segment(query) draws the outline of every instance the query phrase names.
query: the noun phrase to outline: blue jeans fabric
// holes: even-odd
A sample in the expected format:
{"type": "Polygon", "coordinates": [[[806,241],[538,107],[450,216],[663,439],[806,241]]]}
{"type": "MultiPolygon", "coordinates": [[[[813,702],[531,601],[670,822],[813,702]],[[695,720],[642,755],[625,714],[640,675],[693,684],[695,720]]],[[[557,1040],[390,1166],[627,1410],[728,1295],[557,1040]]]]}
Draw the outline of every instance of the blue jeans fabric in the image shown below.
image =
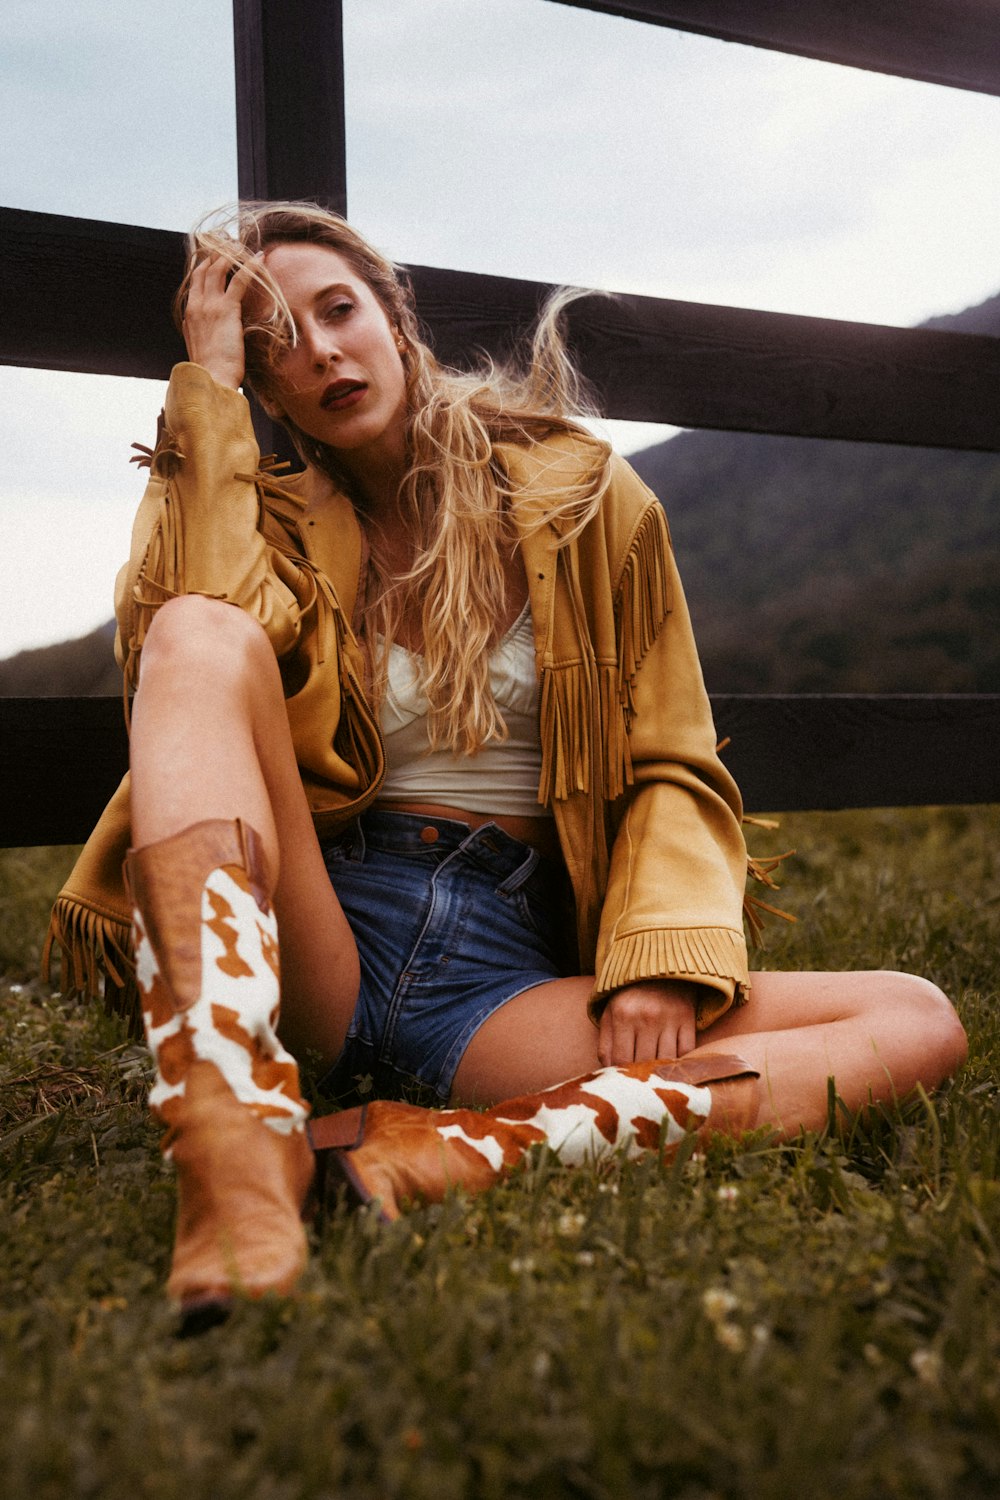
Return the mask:
{"type": "Polygon", "coordinates": [[[438,1103],[448,1100],[457,1066],[475,1032],[496,1009],[525,990],[567,973],[565,954],[571,948],[572,908],[566,897],[568,883],[563,869],[491,822],[472,832],[463,822],[404,813],[369,811],[323,849],[327,869],[358,946],[361,971],[360,994],[341,1055],[319,1084],[322,1092],[344,1106],[372,1096],[438,1103]]]}

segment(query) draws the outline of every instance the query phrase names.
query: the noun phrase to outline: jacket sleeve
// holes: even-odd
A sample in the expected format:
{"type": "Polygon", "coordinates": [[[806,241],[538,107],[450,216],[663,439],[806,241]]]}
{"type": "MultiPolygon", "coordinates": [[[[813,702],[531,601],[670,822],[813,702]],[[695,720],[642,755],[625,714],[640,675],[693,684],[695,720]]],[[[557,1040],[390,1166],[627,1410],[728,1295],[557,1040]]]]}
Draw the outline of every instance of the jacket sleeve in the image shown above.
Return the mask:
{"type": "MultiPolygon", "coordinates": [[[[621,800],[623,810],[611,847],[610,868],[598,935],[595,988],[590,1012],[596,1018],[613,991],[638,980],[668,977],[693,981],[700,985],[697,1024],[702,1029],[744,998],[748,983],[747,949],[741,921],[748,860],[741,827],[742,805],[737,786],[718,758],[714,723],[662,508],[658,501],[647,507],[640,525],[646,532],[646,544],[632,553],[618,601],[620,657],[628,618],[650,618],[650,595],[666,599],[665,612],[627,687],[629,702],[625,708],[631,781],[621,800]],[[649,575],[662,567],[667,589],[649,575]],[[648,545],[651,526],[656,544],[648,545]]],[[[628,470],[632,485],[641,484],[628,470]]]]}
{"type": "Polygon", "coordinates": [[[261,530],[262,506],[258,486],[259,453],[244,396],[217,383],[202,366],[182,362],[172,372],[155,448],[149,456],[150,477],[134,523],[130,559],[118,576],[115,593],[117,623],[116,656],[130,685],[137,681],[139,652],[150,621],[159,605],[178,594],[199,594],[233,603],[249,612],[263,626],[279,658],[293,648],[302,627],[303,613],[315,596],[315,582],[288,556],[268,544],[261,530]]]}

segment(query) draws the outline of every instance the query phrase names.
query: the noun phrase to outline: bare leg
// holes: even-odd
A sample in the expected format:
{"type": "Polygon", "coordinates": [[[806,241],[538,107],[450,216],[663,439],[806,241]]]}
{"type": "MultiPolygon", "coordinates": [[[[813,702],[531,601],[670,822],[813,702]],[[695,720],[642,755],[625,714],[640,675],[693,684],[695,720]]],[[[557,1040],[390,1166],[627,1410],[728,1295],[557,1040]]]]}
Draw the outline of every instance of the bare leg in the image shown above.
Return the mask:
{"type": "Polygon", "coordinates": [[[296,766],[277,663],[263,630],[248,615],[232,606],[195,595],[171,600],[157,612],[143,648],[140,682],[134,705],[131,743],[133,843],[149,845],[204,819],[241,817],[260,834],[275,888],[282,961],[282,1036],[293,1052],[311,1049],[327,1064],[337,1057],[356,1001],[359,983],[358,956],[353,936],[329,882],[296,766]]]}
{"type": "MultiPolygon", "coordinates": [[[[963,1062],[966,1052],[965,1034],[949,1001],[931,982],[907,974],[879,971],[856,973],[764,973],[754,975],[751,1000],[699,1034],[699,1044],[689,1056],[722,1052],[737,1053],[762,1073],[759,1125],[769,1125],[786,1135],[822,1127],[827,1118],[827,1078],[834,1076],[838,1094],[850,1110],[908,1094],[918,1084],[934,1089],[963,1062]]],[[[453,1101],[490,1104],[568,1079],[598,1066],[597,1035],[584,1010],[592,981],[574,977],[539,986],[514,999],[484,1023],[466,1051],[456,1075],[453,1101]]]]}
{"type": "Polygon", "coordinates": [[[763,973],[754,975],[749,1004],[724,1016],[702,1035],[697,1052],[735,1050],[760,1071],[762,1081],[759,1125],[770,1125],[788,1137],[803,1129],[820,1129],[827,1119],[827,1079],[833,1076],[839,1098],[852,1113],[867,1105],[905,1097],[919,1084],[931,1091],[963,1064],[967,1051],[966,1035],[950,1002],[933,983],[914,975],[890,971],[846,973],[763,973]]]}
{"type": "Polygon", "coordinates": [[[594,984],[590,977],[568,977],[537,986],[510,1000],[486,1020],[473,1037],[456,1071],[450,1104],[491,1105],[586,1073],[598,1067],[598,1031],[587,1016],[586,1006],[594,984]]]}

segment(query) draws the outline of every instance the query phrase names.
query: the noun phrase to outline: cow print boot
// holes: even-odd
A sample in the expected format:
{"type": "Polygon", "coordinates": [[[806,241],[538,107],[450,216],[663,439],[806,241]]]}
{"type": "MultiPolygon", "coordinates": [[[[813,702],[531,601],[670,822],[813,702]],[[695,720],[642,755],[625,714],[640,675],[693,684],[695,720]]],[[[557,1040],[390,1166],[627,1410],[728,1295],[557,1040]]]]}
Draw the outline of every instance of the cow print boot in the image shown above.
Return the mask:
{"type": "Polygon", "coordinates": [[[224,1318],[234,1294],[253,1298],[292,1291],[306,1260],[306,1241],[300,1213],[313,1177],[313,1159],[304,1129],[309,1111],[300,1094],[297,1065],[275,1035],[280,995],[277,932],[259,836],[242,821],[210,820],[128,853],[124,870],[133,906],[136,964],[147,1040],[157,1069],[149,1103],[166,1128],[161,1147],[178,1171],[178,1220],[168,1292],[181,1306],[182,1332],[194,1332],[224,1318]]]}
{"type": "Polygon", "coordinates": [[[396,1219],[405,1202],[440,1202],[449,1187],[481,1192],[509,1174],[534,1144],[545,1144],[564,1164],[578,1166],[620,1151],[630,1157],[661,1147],[668,1161],[689,1133],[737,1135],[753,1127],[758,1117],[759,1075],[747,1062],[731,1055],[700,1054],[694,1057],[605,1068],[537,1093],[508,1101],[483,1112],[467,1109],[431,1110],[385,1100],[312,1122],[309,1135],[317,1152],[330,1148],[328,1161],[355,1205],[378,1202],[383,1219],[396,1219]]]}

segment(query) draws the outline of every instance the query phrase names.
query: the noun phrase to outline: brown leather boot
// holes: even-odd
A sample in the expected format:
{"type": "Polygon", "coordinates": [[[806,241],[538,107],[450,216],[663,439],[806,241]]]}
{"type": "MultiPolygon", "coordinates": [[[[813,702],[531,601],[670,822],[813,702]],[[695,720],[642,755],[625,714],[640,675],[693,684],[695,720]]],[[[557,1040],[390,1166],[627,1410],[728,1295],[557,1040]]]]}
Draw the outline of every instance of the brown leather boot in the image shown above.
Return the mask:
{"type": "Polygon", "coordinates": [[[136,966],[147,1039],[158,1071],[149,1104],[167,1127],[161,1147],[177,1167],[179,1200],[177,1228],[168,1293],[180,1303],[185,1332],[220,1320],[234,1294],[251,1297],[292,1291],[306,1260],[306,1240],[300,1214],[313,1177],[313,1157],[304,1131],[308,1110],[299,1090],[297,1066],[276,1036],[280,992],[277,931],[259,836],[242,821],[210,820],[128,854],[124,869],[134,908],[136,966]]]}
{"type": "Polygon", "coordinates": [[[329,1152],[329,1168],[342,1180],[353,1204],[379,1203],[383,1219],[397,1219],[403,1202],[440,1202],[449,1188],[483,1191],[510,1173],[532,1145],[544,1143],[567,1165],[579,1165],[621,1150],[631,1157],[662,1146],[667,1161],[690,1132],[704,1138],[713,1133],[739,1135],[756,1124],[760,1075],[739,1056],[703,1053],[696,1057],[605,1068],[537,1093],[505,1102],[483,1112],[466,1109],[430,1110],[384,1100],[311,1122],[310,1135],[315,1150],[329,1152]]]}

